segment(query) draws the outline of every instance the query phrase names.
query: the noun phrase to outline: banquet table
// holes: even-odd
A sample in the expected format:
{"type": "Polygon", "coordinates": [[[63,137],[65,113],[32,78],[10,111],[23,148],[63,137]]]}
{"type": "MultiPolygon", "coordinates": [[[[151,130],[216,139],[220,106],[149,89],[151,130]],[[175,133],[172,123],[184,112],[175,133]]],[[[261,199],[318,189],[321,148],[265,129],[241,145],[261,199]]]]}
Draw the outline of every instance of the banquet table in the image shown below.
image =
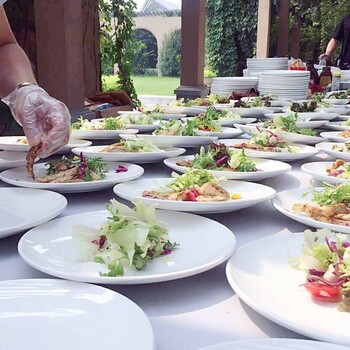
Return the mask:
{"type": "MultiPolygon", "coordinates": [[[[181,349],[194,350],[206,346],[235,340],[259,338],[305,338],[300,335],[274,323],[256,312],[239,299],[228,283],[225,273],[226,262],[215,268],[197,275],[167,282],[139,285],[106,285],[104,286],[124,295],[142,308],[150,320],[154,333],[156,349],[167,350],[177,350],[181,349]]],[[[306,226],[283,216],[272,205],[270,200],[249,208],[227,213],[204,215],[227,226],[235,235],[237,242],[237,248],[248,242],[287,230],[291,232],[302,232],[306,226]]],[[[0,240],[0,280],[36,278],[55,278],[38,271],[26,264],[20,257],[17,251],[17,244],[24,232],[0,240]]],[[[103,210],[109,200],[115,196],[111,189],[88,193],[64,194],[68,201],[68,206],[60,217],[88,211],[103,210]]],[[[323,160],[319,155],[304,160],[291,162],[292,170],[280,176],[259,182],[272,187],[278,191],[308,186],[312,176],[302,172],[300,168],[303,163],[323,160]]],[[[142,165],[145,171],[143,178],[158,177],[168,177],[172,171],[162,163],[142,165]]],[[[0,181],[0,187],[10,186],[0,181]]]]}

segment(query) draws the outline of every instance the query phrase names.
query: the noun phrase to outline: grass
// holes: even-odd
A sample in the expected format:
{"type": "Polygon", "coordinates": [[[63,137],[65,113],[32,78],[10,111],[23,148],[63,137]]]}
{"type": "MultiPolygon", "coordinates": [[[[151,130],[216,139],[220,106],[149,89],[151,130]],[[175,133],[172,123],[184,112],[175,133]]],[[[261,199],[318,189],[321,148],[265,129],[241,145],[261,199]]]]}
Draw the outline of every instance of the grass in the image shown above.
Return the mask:
{"type": "MultiPolygon", "coordinates": [[[[180,84],[180,77],[161,77],[139,76],[132,76],[132,77],[137,94],[142,95],[153,95],[172,96],[174,95],[174,91],[180,84]]],[[[114,90],[118,90],[117,80],[117,76],[103,76],[103,91],[114,90]]]]}

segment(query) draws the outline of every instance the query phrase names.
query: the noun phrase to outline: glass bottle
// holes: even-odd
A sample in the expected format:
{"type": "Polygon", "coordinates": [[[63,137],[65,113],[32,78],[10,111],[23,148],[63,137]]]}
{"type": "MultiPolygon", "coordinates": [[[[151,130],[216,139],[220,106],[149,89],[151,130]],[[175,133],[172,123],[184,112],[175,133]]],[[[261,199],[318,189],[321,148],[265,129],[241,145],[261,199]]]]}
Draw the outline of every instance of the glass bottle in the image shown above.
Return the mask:
{"type": "Polygon", "coordinates": [[[328,85],[332,83],[332,75],[331,68],[328,66],[324,67],[323,67],[322,71],[319,77],[319,85],[324,88],[326,89],[328,85]]]}

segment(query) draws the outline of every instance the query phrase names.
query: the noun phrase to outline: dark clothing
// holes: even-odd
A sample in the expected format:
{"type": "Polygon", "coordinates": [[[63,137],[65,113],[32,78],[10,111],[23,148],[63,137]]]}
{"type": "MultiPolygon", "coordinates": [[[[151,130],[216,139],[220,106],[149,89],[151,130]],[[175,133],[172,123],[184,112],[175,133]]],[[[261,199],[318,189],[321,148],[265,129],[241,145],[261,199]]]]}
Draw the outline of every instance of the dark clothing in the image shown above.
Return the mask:
{"type": "Polygon", "coordinates": [[[346,15],[348,16],[343,17],[341,21],[338,25],[332,37],[337,40],[337,41],[342,42],[342,49],[340,57],[339,56],[340,61],[339,65],[341,68],[350,69],[350,15],[346,15]]]}

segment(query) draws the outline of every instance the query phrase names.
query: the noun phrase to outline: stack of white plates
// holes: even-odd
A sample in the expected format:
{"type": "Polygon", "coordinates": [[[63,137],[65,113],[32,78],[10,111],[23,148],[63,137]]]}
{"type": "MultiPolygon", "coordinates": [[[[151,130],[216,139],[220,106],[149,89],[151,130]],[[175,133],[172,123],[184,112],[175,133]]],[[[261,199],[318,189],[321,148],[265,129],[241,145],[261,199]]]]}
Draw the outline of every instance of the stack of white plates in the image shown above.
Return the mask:
{"type": "Polygon", "coordinates": [[[341,81],[350,81],[350,70],[341,70],[341,81]]]}
{"type": "Polygon", "coordinates": [[[310,71],[286,70],[287,71],[279,70],[272,70],[270,71],[262,72],[260,76],[259,83],[259,91],[261,95],[265,95],[270,94],[275,95],[280,100],[292,99],[297,100],[306,99],[307,97],[309,81],[310,81],[310,71]]]}
{"type": "Polygon", "coordinates": [[[247,71],[245,72],[246,76],[254,77],[258,77],[260,74],[262,72],[270,70],[287,70],[288,68],[288,58],[286,57],[279,57],[277,58],[248,58],[247,61],[247,71]]]}
{"type": "Polygon", "coordinates": [[[230,95],[234,92],[243,93],[249,92],[252,88],[257,89],[259,79],[251,77],[217,77],[219,78],[214,78],[211,87],[211,93],[218,95],[230,95]]]}

